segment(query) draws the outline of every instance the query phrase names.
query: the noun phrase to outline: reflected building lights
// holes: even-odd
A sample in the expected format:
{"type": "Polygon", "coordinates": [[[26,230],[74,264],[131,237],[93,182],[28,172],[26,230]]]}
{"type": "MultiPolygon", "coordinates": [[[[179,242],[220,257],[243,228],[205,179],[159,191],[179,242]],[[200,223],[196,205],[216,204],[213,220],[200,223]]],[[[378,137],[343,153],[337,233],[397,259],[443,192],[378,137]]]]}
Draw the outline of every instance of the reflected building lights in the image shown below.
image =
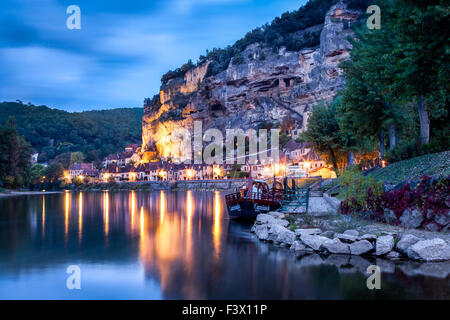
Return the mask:
{"type": "Polygon", "coordinates": [[[69,219],[70,201],[70,194],[67,190],[65,193],[65,239],[66,241],[68,237],[69,225],[69,219]]]}
{"type": "Polygon", "coordinates": [[[161,190],[160,195],[160,223],[162,224],[164,220],[165,210],[165,204],[166,202],[165,195],[164,191],[161,190]]]}
{"type": "Polygon", "coordinates": [[[107,237],[109,233],[109,195],[107,191],[105,191],[104,194],[104,232],[107,237]]]}
{"type": "Polygon", "coordinates": [[[220,194],[218,191],[215,191],[214,200],[214,210],[213,231],[213,235],[214,249],[216,258],[218,258],[219,254],[220,247],[221,225],[222,208],[220,194]]]}
{"type": "Polygon", "coordinates": [[[79,205],[78,222],[78,233],[79,241],[81,242],[82,237],[83,219],[83,194],[84,193],[80,192],[79,197],[79,205]]]}
{"type": "Polygon", "coordinates": [[[145,234],[145,224],[144,209],[141,205],[140,214],[140,236],[141,240],[144,240],[145,234]]]}
{"type": "Polygon", "coordinates": [[[136,195],[134,190],[132,191],[131,192],[131,209],[130,211],[131,217],[130,221],[132,234],[134,232],[135,226],[135,222],[136,204],[136,195]]]}

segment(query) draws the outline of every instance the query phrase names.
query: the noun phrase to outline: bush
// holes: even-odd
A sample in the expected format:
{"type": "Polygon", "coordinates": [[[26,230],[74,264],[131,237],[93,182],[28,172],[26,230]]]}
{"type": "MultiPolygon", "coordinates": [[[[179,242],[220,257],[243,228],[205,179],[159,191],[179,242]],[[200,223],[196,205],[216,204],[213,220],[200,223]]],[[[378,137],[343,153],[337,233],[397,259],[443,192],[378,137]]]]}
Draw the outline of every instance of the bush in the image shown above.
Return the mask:
{"type": "Polygon", "coordinates": [[[352,203],[356,206],[362,209],[368,209],[368,200],[378,196],[382,194],[383,190],[382,183],[376,180],[375,178],[363,176],[361,172],[357,168],[353,167],[344,170],[339,180],[341,186],[340,189],[345,201],[348,201],[352,203]]]}
{"type": "Polygon", "coordinates": [[[393,223],[400,225],[400,218],[406,209],[418,209],[421,213],[423,217],[423,226],[430,224],[436,224],[440,230],[442,226],[438,224],[434,221],[436,217],[443,215],[448,217],[449,213],[450,181],[450,176],[442,178],[434,179],[428,176],[423,176],[419,182],[409,182],[404,184],[400,189],[386,192],[380,194],[373,192],[371,188],[361,192],[364,196],[365,202],[360,202],[358,196],[349,197],[341,203],[340,212],[344,214],[358,213],[362,210],[366,210],[365,217],[373,220],[386,222],[385,210],[392,210],[395,216],[393,223]]]}

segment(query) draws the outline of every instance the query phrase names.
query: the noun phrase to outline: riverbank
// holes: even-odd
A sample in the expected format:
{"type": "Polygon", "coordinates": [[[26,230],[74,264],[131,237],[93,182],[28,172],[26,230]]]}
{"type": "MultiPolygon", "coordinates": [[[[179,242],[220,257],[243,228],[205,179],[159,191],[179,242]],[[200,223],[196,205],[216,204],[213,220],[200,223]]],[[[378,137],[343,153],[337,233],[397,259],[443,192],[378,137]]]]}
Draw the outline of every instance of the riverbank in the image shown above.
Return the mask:
{"type": "Polygon", "coordinates": [[[0,197],[27,195],[47,194],[64,192],[67,190],[77,192],[84,191],[82,192],[117,191],[158,191],[162,190],[173,191],[184,191],[188,190],[197,191],[206,191],[225,190],[231,192],[237,192],[240,188],[248,183],[248,179],[225,179],[221,180],[197,180],[175,181],[160,181],[138,182],[100,183],[93,183],[77,185],[73,184],[66,185],[64,189],[60,190],[42,191],[25,191],[5,190],[0,193],[0,197]]]}
{"type": "Polygon", "coordinates": [[[6,190],[8,191],[4,191],[0,192],[0,197],[7,197],[18,196],[29,195],[33,195],[50,194],[61,193],[64,191],[18,191],[6,190]]]}
{"type": "Polygon", "coordinates": [[[450,270],[450,234],[446,232],[431,232],[422,230],[406,229],[400,227],[370,222],[351,217],[334,214],[319,217],[307,214],[285,214],[278,212],[271,212],[267,214],[259,214],[251,230],[259,240],[283,247],[289,248],[292,253],[299,258],[315,254],[325,257],[332,255],[340,255],[346,257],[341,259],[359,259],[353,257],[360,257],[366,260],[412,261],[429,264],[430,263],[442,265],[445,270],[450,270]]]}
{"type": "Polygon", "coordinates": [[[225,190],[236,191],[248,182],[246,179],[224,179],[222,180],[196,180],[174,181],[160,181],[138,182],[103,183],[95,183],[85,184],[77,186],[73,185],[68,186],[68,189],[75,191],[102,191],[106,190],[113,191],[125,191],[129,190],[142,191],[154,191],[165,190],[180,191],[189,190],[202,191],[225,190]]]}

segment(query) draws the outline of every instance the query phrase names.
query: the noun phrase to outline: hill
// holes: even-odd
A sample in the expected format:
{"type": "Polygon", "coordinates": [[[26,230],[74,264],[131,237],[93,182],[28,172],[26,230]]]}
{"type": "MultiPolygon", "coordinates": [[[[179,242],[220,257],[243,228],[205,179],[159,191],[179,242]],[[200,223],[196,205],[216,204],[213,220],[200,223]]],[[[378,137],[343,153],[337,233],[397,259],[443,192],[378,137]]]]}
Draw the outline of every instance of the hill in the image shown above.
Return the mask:
{"type": "Polygon", "coordinates": [[[80,151],[90,156],[91,160],[96,160],[110,153],[117,152],[127,144],[140,142],[142,134],[142,120],[143,112],[142,108],[125,108],[95,111],[77,112],[72,113],[56,109],[52,109],[46,106],[36,106],[19,102],[2,102],[0,106],[0,125],[5,125],[9,118],[14,118],[17,130],[32,146],[40,154],[39,161],[47,161],[62,153],[80,151]]]}
{"type": "Polygon", "coordinates": [[[447,151],[439,153],[429,154],[423,156],[412,158],[408,160],[400,161],[375,171],[369,174],[379,180],[386,181],[390,181],[395,184],[411,179],[419,178],[424,175],[433,176],[450,176],[450,151],[447,151]]]}

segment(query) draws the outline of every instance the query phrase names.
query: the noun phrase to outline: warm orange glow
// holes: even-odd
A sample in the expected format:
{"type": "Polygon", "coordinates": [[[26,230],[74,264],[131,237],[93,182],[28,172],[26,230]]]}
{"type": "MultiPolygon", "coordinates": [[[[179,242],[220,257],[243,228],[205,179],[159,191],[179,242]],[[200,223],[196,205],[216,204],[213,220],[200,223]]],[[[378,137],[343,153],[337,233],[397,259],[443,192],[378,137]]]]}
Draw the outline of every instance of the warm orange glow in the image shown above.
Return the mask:
{"type": "Polygon", "coordinates": [[[80,243],[82,238],[83,218],[83,196],[82,192],[80,192],[79,197],[79,211],[78,222],[79,228],[78,233],[80,243]]]}
{"type": "Polygon", "coordinates": [[[192,192],[193,191],[189,190],[187,192],[186,206],[186,210],[188,221],[188,228],[190,224],[193,212],[193,203],[192,192]]]}
{"type": "Polygon", "coordinates": [[[382,166],[383,168],[386,167],[386,160],[382,160],[382,166]]]}
{"type": "Polygon", "coordinates": [[[192,179],[194,176],[194,170],[190,169],[187,169],[186,171],[186,175],[188,179],[192,179]]]}
{"type": "Polygon", "coordinates": [[[130,173],[129,178],[130,176],[130,181],[136,181],[136,173],[130,173]]]}
{"type": "Polygon", "coordinates": [[[193,244],[192,240],[192,220],[193,216],[194,204],[191,190],[188,190],[186,196],[186,212],[187,220],[186,241],[186,265],[190,273],[190,269],[192,265],[192,248],[193,244]]]}
{"type": "Polygon", "coordinates": [[[140,214],[140,235],[141,239],[143,239],[145,235],[145,220],[144,213],[144,209],[141,205],[140,214]]]}
{"type": "Polygon", "coordinates": [[[69,226],[69,219],[70,201],[70,194],[69,192],[65,192],[65,238],[67,241],[69,226]]]}
{"type": "Polygon", "coordinates": [[[164,220],[165,210],[165,202],[166,204],[165,194],[163,190],[161,190],[160,195],[160,223],[162,224],[164,220]]]}
{"type": "Polygon", "coordinates": [[[104,204],[104,232],[107,237],[109,233],[109,195],[107,191],[105,191],[104,194],[104,200],[103,198],[104,204]]]}
{"type": "Polygon", "coordinates": [[[217,166],[216,165],[213,169],[214,174],[217,176],[221,176],[223,175],[222,168],[221,168],[217,166]]]}
{"type": "Polygon", "coordinates": [[[104,181],[108,181],[108,180],[110,176],[108,173],[106,173],[103,175],[104,181]]]}
{"type": "Polygon", "coordinates": [[[218,258],[220,252],[220,248],[221,226],[221,215],[222,217],[221,202],[220,193],[217,191],[215,191],[214,202],[214,215],[213,230],[213,234],[214,250],[216,258],[218,258]]]}
{"type": "Polygon", "coordinates": [[[131,217],[130,221],[132,233],[134,230],[135,225],[135,221],[136,203],[136,195],[134,190],[132,191],[131,192],[131,209],[130,211],[131,217]]]}
{"type": "Polygon", "coordinates": [[[163,179],[165,179],[167,175],[167,172],[165,170],[161,169],[158,174],[160,178],[161,177],[163,179]]]}

